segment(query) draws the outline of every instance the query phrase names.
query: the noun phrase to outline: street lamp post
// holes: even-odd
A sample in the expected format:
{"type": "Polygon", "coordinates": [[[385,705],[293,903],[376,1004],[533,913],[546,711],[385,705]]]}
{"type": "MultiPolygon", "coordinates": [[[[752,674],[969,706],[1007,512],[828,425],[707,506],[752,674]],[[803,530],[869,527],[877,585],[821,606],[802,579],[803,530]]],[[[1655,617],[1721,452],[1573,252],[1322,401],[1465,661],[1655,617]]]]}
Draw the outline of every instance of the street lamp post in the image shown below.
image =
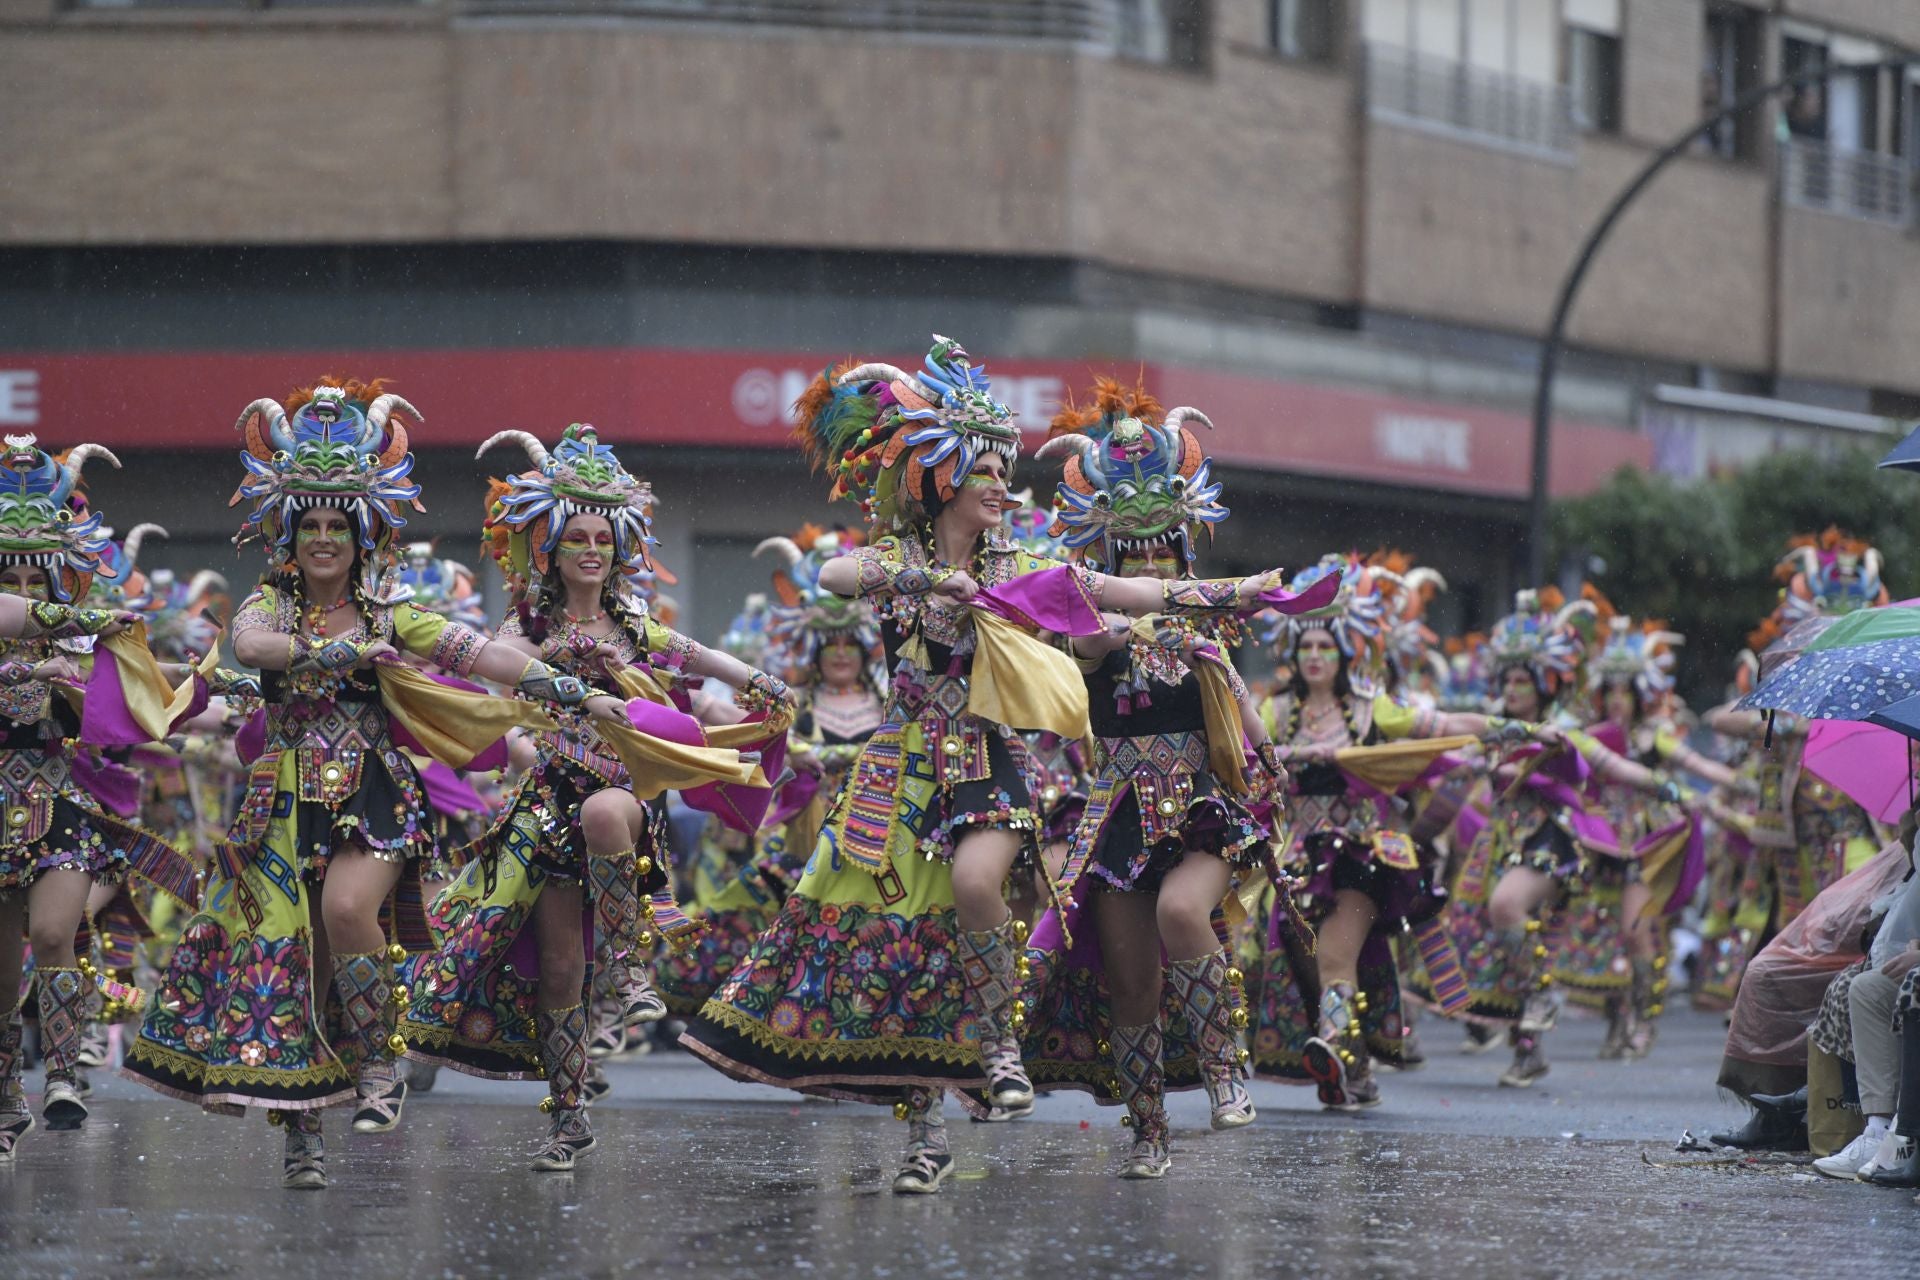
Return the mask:
{"type": "MultiPolygon", "coordinates": [[[[1832,69],[1822,64],[1746,92],[1692,126],[1651,157],[1608,206],[1585,239],[1559,291],[1541,353],[1532,417],[1532,447],[1527,540],[1528,585],[1542,585],[1546,578],[1546,548],[1553,386],[1570,311],[1589,267],[1619,218],[1662,169],[1718,124],[1802,84],[1826,78],[1832,69]]],[[[1848,68],[1857,71],[1906,68],[1910,60],[1900,59],[1848,68]]]]}

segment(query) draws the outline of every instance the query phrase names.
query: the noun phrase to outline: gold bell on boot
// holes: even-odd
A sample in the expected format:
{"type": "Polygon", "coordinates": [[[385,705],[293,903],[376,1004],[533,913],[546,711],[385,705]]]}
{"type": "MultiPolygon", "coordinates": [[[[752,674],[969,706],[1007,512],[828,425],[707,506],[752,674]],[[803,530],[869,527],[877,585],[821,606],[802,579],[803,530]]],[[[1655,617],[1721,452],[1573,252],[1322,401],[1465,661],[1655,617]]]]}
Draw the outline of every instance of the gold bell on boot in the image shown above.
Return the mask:
{"type": "Polygon", "coordinates": [[[1022,1028],[1026,1023],[1026,1010],[1024,1001],[1016,1000],[1009,1006],[1008,1022],[1010,1027],[1016,1029],[1022,1028]]]}
{"type": "Polygon", "coordinates": [[[406,1047],[405,1038],[400,1034],[396,1032],[389,1036],[386,1043],[390,1052],[396,1055],[404,1054],[406,1047]]]}
{"type": "Polygon", "coordinates": [[[637,859],[635,869],[637,874],[644,877],[651,874],[654,864],[651,856],[643,855],[637,859]]]}
{"type": "Polygon", "coordinates": [[[1230,987],[1241,988],[1244,984],[1244,973],[1240,968],[1231,966],[1225,971],[1225,981],[1230,987]]]}
{"type": "Polygon", "coordinates": [[[540,1111],[544,1114],[551,1114],[556,1108],[555,1100],[550,1094],[540,1100],[538,1106],[540,1111]]]}
{"type": "Polygon", "coordinates": [[[397,943],[393,943],[388,947],[387,952],[388,959],[393,963],[398,964],[405,961],[407,957],[407,952],[405,947],[397,943]]]}
{"type": "Polygon", "coordinates": [[[904,1101],[894,1103],[893,1113],[896,1120],[904,1121],[908,1119],[910,1114],[910,1108],[908,1103],[904,1101]]]}
{"type": "Polygon", "coordinates": [[[1249,1016],[1245,1008],[1237,1007],[1229,1014],[1229,1022],[1232,1027],[1237,1030],[1245,1029],[1249,1023],[1249,1016]]]}

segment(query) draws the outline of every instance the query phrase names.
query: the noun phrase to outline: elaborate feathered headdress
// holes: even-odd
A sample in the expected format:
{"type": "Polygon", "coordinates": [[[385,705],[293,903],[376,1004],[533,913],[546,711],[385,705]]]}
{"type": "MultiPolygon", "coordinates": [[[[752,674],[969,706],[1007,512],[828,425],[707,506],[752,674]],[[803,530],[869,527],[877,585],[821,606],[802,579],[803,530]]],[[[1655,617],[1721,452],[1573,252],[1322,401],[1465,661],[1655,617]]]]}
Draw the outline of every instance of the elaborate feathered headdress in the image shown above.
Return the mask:
{"type": "Polygon", "coordinates": [[[1283,660],[1290,659],[1304,635],[1313,630],[1327,631],[1346,660],[1348,680],[1356,692],[1366,696],[1375,691],[1385,660],[1385,643],[1390,621],[1388,591],[1399,589],[1399,579],[1386,570],[1374,568],[1352,553],[1329,553],[1313,565],[1296,573],[1286,589],[1295,595],[1330,575],[1338,575],[1341,585],[1331,605],[1299,615],[1266,614],[1260,642],[1278,648],[1283,660]]]}
{"type": "Polygon", "coordinates": [[[1427,668],[1427,660],[1440,640],[1425,621],[1427,608],[1434,597],[1448,588],[1444,577],[1432,568],[1412,564],[1410,556],[1398,551],[1381,551],[1369,557],[1367,564],[1381,585],[1381,593],[1386,599],[1387,625],[1384,646],[1387,661],[1401,680],[1408,680],[1427,668]]]}
{"type": "Polygon", "coordinates": [[[920,373],[912,374],[886,363],[847,364],[819,375],[794,405],[795,434],[816,470],[826,469],[834,479],[830,499],[855,498],[869,522],[883,528],[902,528],[924,497],[928,479],[940,501],[951,501],[985,449],[1005,458],[1010,476],[1021,438],[1011,410],[993,397],[985,366],[976,367],[959,343],[937,335],[920,373]]]}
{"type": "Polygon", "coordinates": [[[1184,405],[1167,412],[1144,387],[1123,388],[1115,379],[1097,378],[1092,405],[1081,409],[1069,403],[1052,421],[1049,439],[1035,457],[1067,459],[1050,532],[1110,570],[1124,554],[1158,545],[1170,547],[1190,566],[1196,557],[1195,537],[1230,514],[1218,501],[1222,486],[1211,479],[1211,464],[1187,424],[1213,425],[1201,411],[1184,405]]]}
{"type": "Polygon", "coordinates": [[[85,599],[111,541],[98,513],[88,512],[75,493],[86,460],[99,457],[118,467],[115,456],[101,445],[81,444],[58,460],[39,447],[34,434],[4,436],[4,452],[0,454],[0,565],[31,565],[46,571],[52,598],[62,603],[85,599]]]}
{"type": "Polygon", "coordinates": [[[1527,669],[1546,696],[1550,699],[1577,678],[1588,652],[1587,637],[1576,623],[1584,620],[1590,627],[1599,614],[1595,601],[1585,598],[1567,603],[1557,587],[1517,591],[1514,612],[1498,621],[1488,637],[1486,654],[1496,675],[1518,665],[1527,669]]]}
{"type": "Polygon", "coordinates": [[[1010,493],[1002,516],[1002,533],[1013,546],[1039,558],[1065,561],[1071,553],[1064,539],[1053,532],[1054,512],[1049,508],[1034,506],[1032,493],[1030,489],[1010,493]]]}
{"type": "Polygon", "coordinates": [[[539,585],[551,567],[551,558],[568,520],[577,515],[596,515],[610,522],[615,540],[615,559],[628,577],[650,569],[652,488],[627,472],[610,447],[599,444],[591,424],[571,423],[551,453],[533,434],[515,429],[496,433],[479,448],[478,457],[502,441],[521,445],[535,465],[535,469],[492,483],[485,526],[492,555],[502,568],[517,598],[539,585]]]}
{"type": "Polygon", "coordinates": [[[483,598],[475,575],[471,569],[451,559],[439,557],[432,542],[418,541],[407,545],[397,577],[400,590],[395,594],[419,607],[481,632],[486,631],[487,621],[483,598]]]}
{"type": "Polygon", "coordinates": [[[286,407],[266,397],[250,403],[236,422],[247,445],[240,456],[248,474],[228,505],[253,502],[235,545],[263,536],[277,565],[288,561],[301,511],[320,508],[340,509],[353,521],[360,550],[361,584],[366,591],[377,592],[389,558],[393,532],[406,526],[404,506],[422,512],[419,486],[407,479],[414,465],[402,416],[421,426],[422,414],[400,396],[384,391],[384,381],[339,380],[328,376],[312,387],[294,391],[286,407]]]}
{"type": "Polygon", "coordinates": [[[101,554],[89,596],[102,607],[150,613],[154,605],[152,585],[148,575],[139,569],[138,560],[147,539],[155,536],[167,538],[167,530],[155,524],[143,523],[131,529],[123,539],[115,538],[112,530],[103,530],[111,540],[101,554]]]}
{"type": "Polygon", "coordinates": [[[739,613],[735,615],[720,639],[718,647],[752,667],[764,670],[772,612],[767,596],[756,591],[747,596],[739,613]]]}
{"type": "Polygon", "coordinates": [[[838,640],[850,641],[862,650],[870,676],[877,677],[883,660],[879,627],[871,608],[865,600],[843,598],[819,587],[819,572],[826,562],[859,546],[858,535],[842,530],[827,531],[807,525],[796,538],[774,537],[761,542],[754,553],[773,552],[781,562],[772,579],[775,596],[768,627],[768,658],[785,666],[790,684],[812,684],[816,673],[815,662],[822,647],[838,640]]]}
{"type": "Polygon", "coordinates": [[[1783,632],[1804,619],[1821,614],[1837,615],[1888,603],[1890,596],[1881,579],[1881,556],[1876,548],[1831,526],[1821,536],[1801,535],[1789,541],[1789,550],[1776,567],[1775,576],[1786,584],[1779,611],[1783,632]]]}
{"type": "Polygon", "coordinates": [[[1642,707],[1653,708],[1674,686],[1673,670],[1676,660],[1675,649],[1684,642],[1684,637],[1663,627],[1660,623],[1648,621],[1637,626],[1624,614],[1610,618],[1604,641],[1591,663],[1589,675],[1591,687],[1598,691],[1610,684],[1631,684],[1639,694],[1642,707]]]}
{"type": "Polygon", "coordinates": [[[179,581],[173,571],[164,567],[155,569],[148,577],[146,601],[140,608],[148,620],[150,646],[153,652],[169,660],[185,660],[188,655],[203,656],[218,642],[220,623],[208,617],[224,618],[231,606],[225,595],[229,584],[223,576],[211,570],[202,570],[185,582],[179,581]]]}

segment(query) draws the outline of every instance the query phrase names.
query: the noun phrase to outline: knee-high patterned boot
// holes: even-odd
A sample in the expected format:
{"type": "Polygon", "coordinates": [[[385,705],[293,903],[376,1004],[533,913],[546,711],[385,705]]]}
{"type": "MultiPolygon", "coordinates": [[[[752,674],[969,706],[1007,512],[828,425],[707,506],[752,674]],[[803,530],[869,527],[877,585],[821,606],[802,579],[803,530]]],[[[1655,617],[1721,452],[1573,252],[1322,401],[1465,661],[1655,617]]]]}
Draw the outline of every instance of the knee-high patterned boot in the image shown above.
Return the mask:
{"type": "Polygon", "coordinates": [[[23,1028],[19,1011],[16,1007],[0,1025],[0,1165],[11,1163],[17,1143],[33,1128],[34,1120],[26,1101],[23,1078],[21,1041],[23,1028]]]}
{"type": "Polygon", "coordinates": [[[549,1095],[541,1105],[550,1117],[549,1132],[531,1167],[536,1171],[571,1172],[580,1156],[594,1148],[596,1141],[585,1108],[584,1080],[590,1063],[586,1052],[588,1013],[584,1004],[578,1003],[559,1010],[540,1010],[537,1015],[542,1060],[549,1084],[549,1095]]]}
{"type": "Polygon", "coordinates": [[[79,1054],[88,984],[78,968],[40,968],[36,970],[42,1043],[45,1062],[46,1086],[43,1098],[43,1117],[50,1131],[71,1130],[81,1128],[88,1114],[78,1087],[79,1054]]]}
{"type": "Polygon", "coordinates": [[[408,1087],[397,1070],[396,1059],[405,1047],[397,1032],[398,1010],[408,993],[395,980],[395,958],[390,950],[334,956],[334,981],[346,1023],[362,1052],[357,1081],[358,1100],[352,1129],[360,1134],[392,1131],[400,1121],[408,1087]]]}
{"type": "Polygon", "coordinates": [[[1539,939],[1541,923],[1530,919],[1522,929],[1502,930],[1497,941],[1507,954],[1509,966],[1525,994],[1523,1008],[1508,1038],[1515,1056],[1497,1082],[1504,1087],[1526,1088],[1548,1073],[1551,1067],[1544,1050],[1544,1035],[1556,1024],[1560,1006],[1559,993],[1552,987],[1552,973],[1547,969],[1548,949],[1539,939]]]}
{"type": "Polygon", "coordinates": [[[1635,959],[1633,965],[1631,996],[1631,1017],[1625,1047],[1626,1056],[1636,1058],[1647,1056],[1653,1046],[1657,1031],[1657,1019],[1663,1011],[1662,999],[1666,988],[1665,965],[1667,957],[1662,955],[1651,960],[1635,959]]]}
{"type": "Polygon", "coordinates": [[[1114,1025],[1111,1036],[1113,1063],[1133,1138],[1131,1148],[1118,1176],[1124,1179],[1156,1179],[1164,1176],[1170,1167],[1168,1124],[1164,1103],[1163,1032],[1158,1017],[1153,1022],[1135,1026],[1114,1025]]]}
{"type": "Polygon", "coordinates": [[[1317,1032],[1303,1050],[1304,1065],[1318,1086],[1320,1100],[1329,1110],[1352,1111],[1379,1105],[1382,1099],[1365,1040],[1363,1020],[1367,997],[1349,982],[1330,982],[1322,993],[1317,1032]]]}
{"type": "Polygon", "coordinates": [[[667,1011],[663,1000],[652,984],[647,969],[647,945],[640,940],[648,932],[643,925],[643,910],[635,872],[634,849],[590,860],[595,892],[596,924],[606,951],[599,961],[608,974],[608,997],[618,1005],[617,1021],[623,1029],[665,1019],[667,1011]]]}
{"type": "Polygon", "coordinates": [[[1199,1050],[1203,1079],[1212,1107],[1212,1127],[1217,1130],[1244,1127],[1257,1117],[1247,1084],[1246,1054],[1239,1037],[1249,1020],[1242,992],[1243,979],[1239,970],[1229,964],[1224,948],[1198,958],[1168,962],[1166,973],[1167,984],[1184,1009],[1199,1050]]]}
{"type": "Polygon", "coordinates": [[[283,1162],[283,1185],[289,1189],[324,1189],[327,1185],[324,1141],[322,1131],[322,1114],[319,1110],[276,1113],[269,1116],[286,1129],[283,1162]]]}
{"type": "Polygon", "coordinates": [[[942,1108],[945,1092],[920,1086],[908,1088],[905,1101],[896,1105],[895,1114],[909,1123],[909,1139],[900,1169],[892,1183],[892,1190],[898,1194],[931,1194],[937,1192],[952,1170],[953,1166],[942,1108]]]}
{"type": "Polygon", "coordinates": [[[1025,969],[1025,957],[1015,958],[1024,941],[1028,927],[1010,914],[1007,921],[991,931],[961,931],[956,940],[963,976],[975,1009],[991,1029],[980,1041],[988,1083],[988,1094],[995,1107],[1016,1115],[1029,1111],[1033,1104],[1033,1089],[1021,1059],[1017,1035],[1025,1020],[1025,1004],[1019,997],[1020,970],[1025,969]]]}

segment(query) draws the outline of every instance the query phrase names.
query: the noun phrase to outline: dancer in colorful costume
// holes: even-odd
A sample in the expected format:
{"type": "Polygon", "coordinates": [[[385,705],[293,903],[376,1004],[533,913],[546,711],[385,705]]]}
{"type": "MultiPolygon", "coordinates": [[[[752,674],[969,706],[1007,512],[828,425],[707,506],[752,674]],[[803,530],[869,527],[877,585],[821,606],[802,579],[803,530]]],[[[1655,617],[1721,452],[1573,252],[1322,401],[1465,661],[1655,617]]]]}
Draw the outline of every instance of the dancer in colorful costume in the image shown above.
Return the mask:
{"type": "Polygon", "coordinates": [[[1493,775],[1494,796],[1489,821],[1466,858],[1440,920],[1464,966],[1456,985],[1429,966],[1429,996],[1445,1005],[1443,984],[1465,988],[1460,1010],[1476,1022],[1507,1029],[1514,1060],[1500,1078],[1502,1086],[1527,1088],[1550,1070],[1542,1039],[1556,1022],[1561,1000],[1553,984],[1552,946],[1567,905],[1584,889],[1593,858],[1582,838],[1612,840],[1590,792],[1594,783],[1624,784],[1677,804],[1683,795],[1675,784],[1581,732],[1581,675],[1591,641],[1575,622],[1591,629],[1598,612],[1589,599],[1564,603],[1557,589],[1518,592],[1515,612],[1498,622],[1486,644],[1506,718],[1538,724],[1535,743],[1520,747],[1493,775]]]}
{"type": "Polygon", "coordinates": [[[1415,834],[1396,799],[1446,775],[1457,762],[1445,752],[1471,746],[1479,736],[1522,737],[1526,727],[1473,712],[1449,712],[1397,702],[1387,693],[1388,639],[1396,619],[1409,615],[1406,594],[1425,590],[1428,574],[1400,574],[1336,553],[1294,579],[1296,593],[1325,578],[1340,584],[1335,602],[1324,611],[1283,618],[1266,638],[1291,678],[1261,709],[1266,730],[1291,774],[1288,827],[1276,852],[1280,873],[1295,884],[1292,896],[1315,931],[1319,988],[1317,1005],[1302,999],[1314,990],[1297,947],[1284,946],[1286,900],[1277,901],[1259,982],[1260,1003],[1252,1053],[1255,1074],[1287,1083],[1315,1083],[1323,1106],[1344,1111],[1372,1107],[1382,1101],[1373,1060],[1405,1067],[1407,1031],[1393,942],[1404,931],[1419,926],[1422,954],[1436,967],[1451,954],[1431,922],[1445,899],[1433,839],[1441,825],[1430,798],[1427,813],[1435,829],[1415,834]]]}
{"type": "Polygon", "coordinates": [[[820,585],[838,596],[876,600],[892,672],[885,722],[868,740],[824,827],[806,871],[778,918],[687,1032],[689,1047],[733,1076],[856,1101],[893,1102],[910,1125],[907,1153],[892,1186],[900,1193],[936,1192],[954,1168],[940,1107],[945,1089],[984,1091],[972,1106],[1024,1107],[1033,1094],[1015,1038],[1027,1018],[1017,995],[1016,954],[1022,939],[1003,897],[1007,875],[1038,829],[1021,731],[1050,730],[1072,739],[1086,734],[1086,687],[1066,654],[1037,642],[1027,630],[1098,630],[1097,611],[1191,615],[1232,612],[1264,590],[1268,580],[1175,583],[1114,578],[1018,552],[1001,531],[1019,435],[1011,411],[992,397],[989,379],[958,344],[940,337],[917,374],[878,362],[840,368],[816,379],[797,405],[798,433],[814,461],[834,471],[833,498],[856,496],[881,537],[821,569],[820,585]]]}
{"type": "MultiPolygon", "coordinates": [[[[700,743],[662,746],[666,759],[633,760],[628,747],[659,745],[632,730],[622,699],[635,698],[692,727],[694,721],[664,705],[685,680],[712,676],[737,687],[740,707],[763,713],[785,705],[781,683],[659,624],[630,590],[629,576],[649,563],[651,488],[630,475],[589,424],[572,424],[552,451],[526,431],[499,432],[480,448],[508,442],[525,449],[535,468],[493,485],[486,524],[493,553],[509,577],[515,606],[493,643],[597,695],[588,702],[593,721],[566,710],[536,738],[538,758],[479,845],[461,854],[467,866],[429,914],[437,948],[408,966],[411,991],[401,1029],[414,1058],[488,1078],[548,1080],[548,1132],[531,1166],[538,1172],[566,1172],[596,1143],[585,1111],[591,958],[621,967],[638,964],[659,933],[681,945],[696,931],[671,894],[660,815],[643,804],[667,789],[725,780],[746,785],[760,773],[735,750],[700,743]],[[619,710],[609,727],[597,707],[604,702],[619,710]]],[[[756,736],[785,734],[784,716],[756,736]]]]}
{"type": "Polygon", "coordinates": [[[22,933],[31,941],[46,1083],[41,1112],[49,1130],[77,1130],[89,1115],[80,1090],[82,1027],[93,995],[134,999],[137,994],[111,985],[76,948],[90,892],[136,873],[190,905],[198,899],[191,864],[162,840],[106,809],[74,776],[75,747],[82,731],[81,689],[94,672],[94,639],[120,635],[136,618],[127,611],[81,607],[109,542],[98,513],[87,513],[74,492],[88,459],[116,460],[105,448],[83,443],[58,460],[40,448],[34,436],[9,435],[0,455],[0,706],[0,1163],[11,1161],[17,1142],[34,1126],[22,1085],[22,933]]]}
{"type": "MultiPolygon", "coordinates": [[[[780,562],[773,575],[774,601],[766,612],[762,663],[781,674],[796,693],[796,710],[787,757],[795,772],[761,831],[746,834],[710,816],[689,871],[693,895],[690,912],[706,926],[696,946],[663,962],[660,985],[670,1010],[682,1016],[697,1014],[772,921],[813,848],[824,819],[865,743],[884,720],[885,669],[878,622],[868,601],[847,599],[819,587],[822,566],[861,545],[857,533],[808,525],[795,538],[771,537],[755,548],[755,556],[771,552],[780,562]]],[[[751,632],[745,614],[729,632],[737,644],[751,632]]]]}
{"type": "MultiPolygon", "coordinates": [[[[1556,959],[1555,978],[1572,1000],[1602,1006],[1610,1023],[1600,1054],[1603,1059],[1640,1058],[1650,1052],[1667,982],[1667,938],[1673,914],[1690,899],[1705,873],[1704,839],[1696,816],[1630,785],[1610,782],[1599,787],[1596,808],[1611,838],[1582,840],[1592,858],[1584,892],[1569,907],[1566,936],[1556,959]]],[[[1717,787],[1732,788],[1740,784],[1733,771],[1691,749],[1673,724],[1673,652],[1684,638],[1652,622],[1636,627],[1629,617],[1611,616],[1602,647],[1588,668],[1601,719],[1590,733],[1610,749],[1651,769],[1679,769],[1717,787]]]]}
{"type": "MultiPolygon", "coordinates": [[[[1283,771],[1271,762],[1253,701],[1228,657],[1242,627],[1232,616],[1131,618],[1111,613],[1104,633],[1070,641],[1086,680],[1094,747],[1089,801],[1072,835],[1056,895],[1068,904],[1042,917],[1028,953],[1034,1007],[1022,1046],[1036,1089],[1080,1088],[1124,1103],[1133,1139],[1119,1176],[1157,1180],[1171,1168],[1165,1089],[1206,1087],[1215,1130],[1239,1128],[1255,1119],[1239,1034],[1248,1021],[1236,969],[1213,922],[1232,886],[1264,866],[1269,809],[1283,771]]],[[[1203,413],[1185,405],[1167,412],[1145,389],[1100,379],[1087,409],[1063,409],[1038,457],[1066,458],[1053,526],[1080,563],[1125,580],[1176,583],[1191,579],[1200,537],[1229,515],[1190,424],[1212,427],[1203,413]]]]}
{"type": "MultiPolygon", "coordinates": [[[[407,996],[394,977],[397,960],[428,943],[418,895],[418,870],[432,849],[432,829],[418,773],[400,748],[404,744],[462,768],[516,724],[551,724],[526,704],[443,686],[397,658],[405,650],[456,676],[478,676],[561,706],[588,701],[584,685],[448,619],[389,596],[395,536],[418,501],[404,419],[420,423],[419,412],[380,383],[323,379],[280,403],[257,399],[240,416],[246,477],[232,500],[252,504],[237,542],[264,538],[270,567],[234,617],[233,652],[263,673],[264,744],[252,763],[241,810],[208,876],[208,908],[188,922],[124,1070],[159,1091],[229,1114],[261,1106],[286,1127],[285,1185],[305,1190],[327,1185],[320,1109],[352,1100],[356,1132],[383,1132],[398,1124],[406,1090],[395,1061],[403,1046],[394,1025],[407,996]]],[[[596,711],[619,718],[620,703],[605,697],[596,711]]]]}

